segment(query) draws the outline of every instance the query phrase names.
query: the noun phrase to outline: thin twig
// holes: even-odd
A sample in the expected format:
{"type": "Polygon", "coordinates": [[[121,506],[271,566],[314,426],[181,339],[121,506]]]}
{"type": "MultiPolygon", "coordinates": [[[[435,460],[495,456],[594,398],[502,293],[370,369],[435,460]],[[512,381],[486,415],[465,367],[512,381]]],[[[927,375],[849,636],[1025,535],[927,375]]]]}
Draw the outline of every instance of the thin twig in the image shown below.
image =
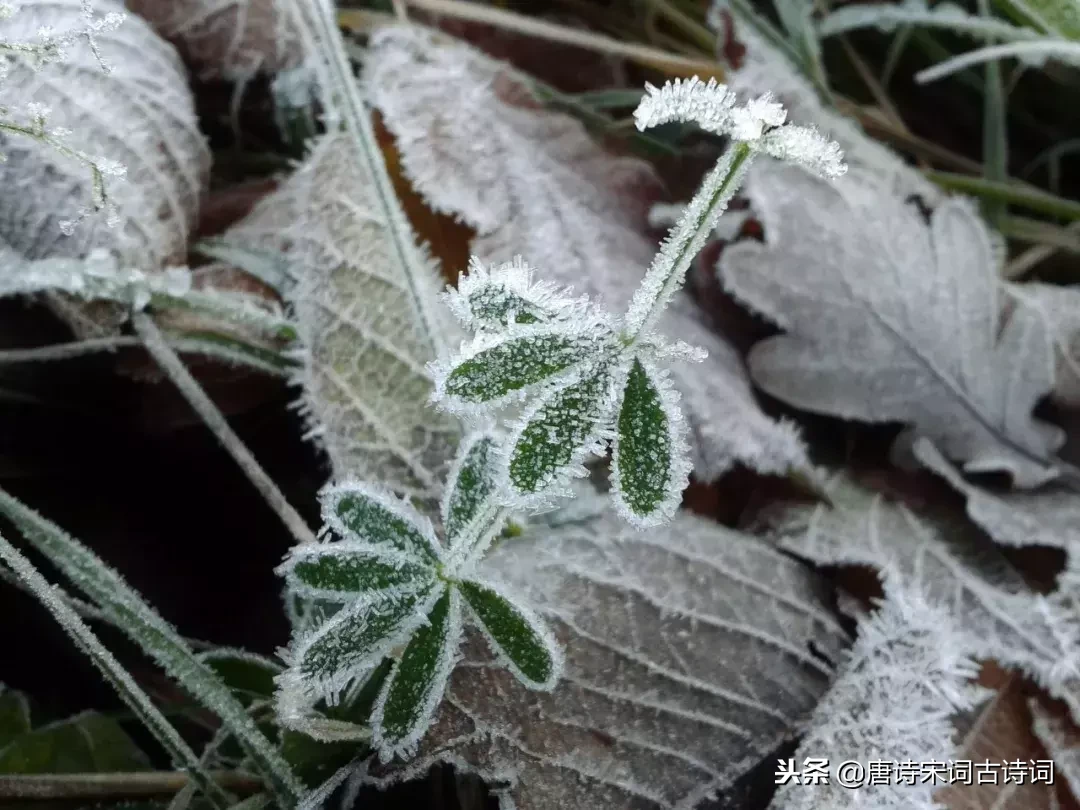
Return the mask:
{"type": "Polygon", "coordinates": [[[491,25],[531,36],[626,58],[648,66],[675,69],[680,73],[686,71],[703,73],[720,77],[724,71],[716,61],[683,56],[644,45],[623,42],[599,33],[564,26],[486,5],[458,0],[403,0],[407,5],[435,13],[457,18],[491,25]]]}
{"type": "Polygon", "coordinates": [[[296,510],[290,505],[278,487],[262,468],[188,370],[149,316],[136,312],[133,317],[134,328],[150,354],[226,450],[231,455],[259,492],[289,530],[299,544],[315,542],[315,536],[296,510]]]}
{"type": "MultiPolygon", "coordinates": [[[[1003,275],[1006,279],[1015,280],[1024,276],[1035,266],[1050,257],[1059,250],[1060,246],[1043,244],[1034,246],[1025,251],[1009,262],[1003,270],[1003,275]]],[[[1080,240],[1080,221],[1069,224],[1065,230],[1076,235],[1080,240]]]]}
{"type": "MultiPolygon", "coordinates": [[[[34,775],[0,775],[0,799],[41,800],[72,799],[111,799],[174,795],[191,783],[189,775],[182,771],[154,772],[81,773],[34,775]]],[[[209,772],[215,783],[231,793],[252,794],[262,790],[262,784],[258,779],[242,773],[227,771],[209,772]]]]}
{"type": "Polygon", "coordinates": [[[140,339],[128,336],[111,336],[23,349],[0,350],[0,364],[27,362],[38,362],[70,359],[98,352],[111,352],[117,349],[142,345],[140,339]]]}

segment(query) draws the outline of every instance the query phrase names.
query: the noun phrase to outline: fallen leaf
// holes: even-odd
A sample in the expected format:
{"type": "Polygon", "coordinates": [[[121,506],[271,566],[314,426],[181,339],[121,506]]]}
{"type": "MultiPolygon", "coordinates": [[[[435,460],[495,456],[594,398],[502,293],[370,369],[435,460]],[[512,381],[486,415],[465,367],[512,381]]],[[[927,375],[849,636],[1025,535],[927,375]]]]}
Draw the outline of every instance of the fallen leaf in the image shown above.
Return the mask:
{"type": "Polygon", "coordinates": [[[1061,467],[1053,455],[1065,439],[1061,429],[1032,417],[1032,408],[1054,384],[1053,355],[1045,325],[1029,307],[1018,307],[1003,321],[994,241],[971,205],[963,199],[949,199],[938,206],[927,224],[919,212],[866,175],[852,174],[830,184],[796,167],[762,159],[751,172],[748,194],[766,229],[766,243],[743,242],[727,247],[718,266],[723,283],[732,294],[779,325],[787,333],[758,342],[749,355],[750,376],[767,392],[799,408],[849,419],[904,422],[910,426],[898,448],[923,435],[969,472],[1008,471],[1017,487],[1030,488],[1058,476],[1061,467]]]}

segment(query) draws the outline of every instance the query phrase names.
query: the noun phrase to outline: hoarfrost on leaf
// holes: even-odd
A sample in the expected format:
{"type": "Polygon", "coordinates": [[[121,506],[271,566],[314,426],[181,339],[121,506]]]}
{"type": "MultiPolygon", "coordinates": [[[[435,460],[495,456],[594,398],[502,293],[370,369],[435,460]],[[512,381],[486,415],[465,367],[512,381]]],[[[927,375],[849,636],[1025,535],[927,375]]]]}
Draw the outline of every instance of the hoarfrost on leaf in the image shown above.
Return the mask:
{"type": "Polygon", "coordinates": [[[753,767],[806,719],[827,686],[832,671],[810,648],[836,661],[848,640],[828,607],[827,587],[811,571],[756,539],[684,513],[671,524],[645,534],[629,529],[609,513],[586,522],[552,527],[501,545],[482,565],[480,575],[525,598],[546,619],[565,652],[564,674],[552,692],[527,691],[492,655],[479,633],[467,634],[463,662],[455,669],[443,702],[413,761],[388,767],[369,763],[364,780],[382,785],[423,775],[437,761],[480,775],[498,793],[502,807],[520,810],[562,810],[566,808],[633,807],[642,810],[691,808],[753,767]]]}
{"type": "MultiPolygon", "coordinates": [[[[4,215],[0,219],[0,237],[27,258],[82,257],[94,248],[107,248],[124,264],[152,273],[167,264],[182,264],[209,170],[210,152],[199,130],[185,71],[175,51],[139,18],[129,15],[122,25],[104,25],[123,13],[123,5],[115,0],[95,0],[102,15],[92,36],[95,48],[66,48],[63,61],[41,71],[32,61],[12,55],[3,87],[6,96],[28,98],[50,109],[48,127],[64,131],[64,142],[79,154],[126,167],[126,181],[109,184],[109,197],[118,214],[117,227],[80,213],[88,200],[98,200],[97,179],[91,177],[83,163],[60,154],[49,144],[5,133],[0,149],[8,157],[0,166],[0,180],[9,193],[4,215]],[[108,74],[101,70],[101,61],[110,67],[108,74]]],[[[82,32],[86,27],[83,0],[29,0],[5,24],[5,37],[22,42],[33,42],[41,29],[82,32]]]]}
{"type": "Polygon", "coordinates": [[[1080,407],[1080,291],[1073,287],[1065,287],[1035,282],[1009,285],[1009,292],[1019,300],[1020,304],[1033,309],[1044,321],[1053,341],[1056,361],[1056,371],[1054,387],[1051,395],[1055,402],[1067,407],[1075,408],[1080,407]]]}
{"type": "Polygon", "coordinates": [[[288,296],[295,308],[303,366],[298,381],[303,387],[303,407],[311,425],[311,434],[325,447],[339,479],[351,476],[380,482],[401,494],[436,495],[459,435],[455,420],[431,410],[427,404],[434,385],[425,365],[436,358],[440,342],[453,334],[450,323],[437,322],[432,326],[439,334],[430,334],[427,321],[417,310],[416,294],[436,303],[442,285],[430,261],[416,278],[404,279],[390,242],[387,224],[378,212],[371,182],[346,135],[332,134],[320,138],[299,170],[276,192],[260,204],[250,217],[266,224],[264,245],[283,250],[298,274],[288,296]],[[284,223],[283,233],[274,235],[272,224],[284,223]]]}
{"type": "Polygon", "coordinates": [[[1003,321],[994,245],[984,225],[967,201],[955,198],[939,205],[927,225],[917,211],[864,174],[827,184],[794,166],[759,162],[748,183],[750,197],[766,228],[766,244],[745,242],[729,247],[720,259],[719,272],[727,289],[788,333],[757,343],[748,357],[752,377],[766,392],[806,410],[868,421],[901,421],[912,426],[904,440],[927,436],[949,457],[963,462],[965,471],[1008,471],[1018,487],[1034,487],[1060,474],[1054,454],[1064,439],[1060,429],[1032,418],[1031,410],[1054,383],[1053,356],[1046,328],[1031,308],[1018,307],[1003,321]]]}
{"type": "Polygon", "coordinates": [[[286,5],[287,0],[151,0],[127,0],[131,10],[147,19],[162,36],[174,42],[204,78],[248,79],[258,71],[273,73],[295,66],[302,59],[302,45],[286,5]]]}
{"type": "Polygon", "coordinates": [[[794,756],[797,763],[808,757],[827,756],[831,766],[829,783],[810,786],[791,780],[780,786],[769,810],[837,810],[872,807],[876,810],[941,810],[933,797],[940,787],[932,779],[906,785],[894,776],[883,784],[868,784],[854,790],[839,783],[833,770],[840,762],[859,762],[868,774],[871,762],[943,762],[954,758],[953,727],[950,718],[956,712],[971,709],[985,693],[970,683],[979,672],[956,633],[947,605],[930,602],[915,588],[891,587],[886,576],[885,597],[874,612],[860,619],[854,647],[845,652],[835,680],[820,702],[794,756]]]}
{"type": "MultiPolygon", "coordinates": [[[[513,257],[521,253],[558,284],[568,285],[614,312],[625,309],[655,252],[655,243],[643,235],[645,194],[657,184],[651,168],[643,162],[610,156],[593,143],[579,122],[568,116],[539,109],[513,70],[462,44],[416,28],[388,28],[374,35],[367,76],[371,96],[397,140],[406,174],[434,208],[463,219],[478,232],[471,249],[483,261],[497,264],[490,270],[476,261],[450,296],[451,307],[468,327],[481,328],[468,302],[472,290],[485,290],[497,272],[516,295],[532,295],[531,305],[548,307],[557,291],[530,279],[513,257]]],[[[686,294],[680,292],[657,324],[657,332],[708,350],[703,369],[676,364],[671,371],[672,384],[681,392],[696,474],[712,481],[737,461],[772,474],[806,465],[805,451],[792,426],[772,422],[756,405],[741,362],[734,350],[704,323],[686,294]]],[[[585,305],[565,298],[559,311],[581,314],[585,305]]]]}
{"type": "Polygon", "coordinates": [[[832,505],[780,504],[769,508],[761,515],[773,538],[783,549],[822,565],[862,565],[875,567],[890,586],[917,593],[934,603],[947,606],[960,652],[980,660],[991,659],[1025,673],[1056,696],[1070,702],[1075,714],[1080,703],[1080,630],[1075,603],[1056,594],[1043,595],[1030,590],[1020,575],[990,545],[957,522],[920,518],[903,505],[859,486],[838,472],[823,484],[832,505]]]}

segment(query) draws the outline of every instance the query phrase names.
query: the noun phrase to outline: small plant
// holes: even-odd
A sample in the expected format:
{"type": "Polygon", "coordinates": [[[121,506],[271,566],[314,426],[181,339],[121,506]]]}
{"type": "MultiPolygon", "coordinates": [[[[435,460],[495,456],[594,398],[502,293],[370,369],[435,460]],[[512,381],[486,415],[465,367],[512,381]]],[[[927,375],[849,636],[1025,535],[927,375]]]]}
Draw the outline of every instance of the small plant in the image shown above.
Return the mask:
{"type": "Polygon", "coordinates": [[[640,130],[674,121],[693,121],[707,131],[731,137],[731,144],[707,177],[660,249],[623,317],[606,313],[600,305],[534,281],[532,270],[520,259],[488,269],[475,260],[457,290],[447,295],[451,311],[476,335],[451,356],[432,365],[436,385],[432,400],[443,410],[491,419],[510,404],[521,407],[500,454],[499,481],[508,503],[527,508],[543,506],[568,493],[569,480],[585,475],[584,460],[612,448],[615,503],[623,518],[642,529],[668,522],[679,504],[691,468],[678,394],[668,380],[663,363],[670,359],[701,359],[701,353],[684,344],[669,344],[655,329],[658,319],[682,285],[687,270],[734,195],[755,156],[761,153],[800,164],[824,177],[839,177],[845,169],[838,146],[810,128],[786,124],[786,112],[767,94],[738,106],[735,94],[714,80],[704,83],[696,78],[669,83],[661,90],[651,86],[634,114],[640,130]]]}
{"type": "Polygon", "coordinates": [[[323,491],[323,520],[339,541],[298,546],[280,569],[293,596],[343,605],[337,613],[312,632],[299,637],[290,656],[290,668],[281,678],[282,700],[292,704],[297,690],[332,702],[351,683],[368,674],[390,654],[400,653],[375,702],[371,720],[372,741],[385,761],[397,754],[407,756],[416,748],[443,696],[463,633],[463,605],[506,667],[527,687],[549,691],[558,680],[562,665],[560,649],[542,620],[496,584],[482,579],[475,568],[502,527],[506,514],[496,499],[493,458],[500,438],[483,432],[465,440],[450,475],[442,505],[443,543],[429,520],[388,492],[353,481],[323,491]]]}

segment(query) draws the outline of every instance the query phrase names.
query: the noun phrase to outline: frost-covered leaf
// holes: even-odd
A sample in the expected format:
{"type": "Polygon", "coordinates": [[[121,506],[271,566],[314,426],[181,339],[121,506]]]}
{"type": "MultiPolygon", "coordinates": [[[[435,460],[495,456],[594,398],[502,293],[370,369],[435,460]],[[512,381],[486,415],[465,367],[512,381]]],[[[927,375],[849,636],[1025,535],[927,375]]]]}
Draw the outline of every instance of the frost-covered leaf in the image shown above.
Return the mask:
{"type": "MultiPolygon", "coordinates": [[[[439,210],[460,217],[478,232],[470,247],[484,262],[507,263],[520,253],[547,278],[601,301],[614,313],[626,307],[655,253],[656,243],[644,235],[644,191],[656,185],[648,164],[611,156],[592,142],[579,121],[537,108],[509,68],[465,46],[415,29],[389,29],[375,36],[368,74],[372,97],[397,140],[405,170],[416,188],[439,210]]],[[[757,408],[739,357],[723,339],[705,326],[687,295],[680,293],[658,324],[659,333],[706,348],[710,357],[701,366],[672,368],[672,381],[683,395],[683,410],[689,424],[696,474],[712,481],[737,461],[773,474],[806,464],[805,452],[792,426],[774,423],[757,408]]]]}
{"type": "Polygon", "coordinates": [[[903,505],[858,486],[837,472],[823,486],[833,505],[777,505],[764,514],[780,547],[822,565],[865,565],[886,573],[897,588],[914,589],[930,601],[947,605],[959,639],[968,647],[961,652],[982,660],[991,659],[1029,674],[1054,695],[1074,702],[1080,693],[1080,626],[1075,608],[1052,595],[1046,596],[1031,591],[1017,572],[983,540],[957,524],[920,518],[903,505]]]}
{"type": "Polygon", "coordinates": [[[549,282],[535,279],[535,271],[518,255],[511,260],[488,268],[474,256],[470,261],[468,272],[460,277],[457,288],[450,288],[445,297],[446,303],[463,327],[476,331],[489,330],[500,331],[512,323],[525,324],[569,319],[587,314],[589,303],[585,297],[573,297],[549,282]]]}
{"type": "Polygon", "coordinates": [[[283,669],[281,663],[273,659],[241,649],[221,647],[209,650],[199,655],[199,660],[208,665],[231,690],[241,699],[252,700],[264,700],[272,697],[274,690],[274,679],[283,669]]]}
{"type": "Polygon", "coordinates": [[[972,708],[983,693],[968,683],[979,674],[975,662],[966,655],[945,604],[928,602],[916,589],[891,588],[886,584],[886,596],[875,611],[859,620],[857,640],[844,657],[835,680],[815,710],[794,757],[797,771],[806,758],[828,757],[830,783],[810,786],[791,781],[779,787],[769,810],[840,810],[871,807],[875,810],[942,810],[933,797],[948,777],[943,772],[939,779],[905,785],[895,776],[885,784],[869,784],[856,789],[840,785],[835,770],[841,762],[855,761],[868,771],[870,762],[943,762],[956,758],[951,715],[972,708]]]}
{"type": "Polygon", "coordinates": [[[461,597],[455,588],[447,588],[428,614],[427,623],[417,631],[394,666],[375,705],[372,717],[373,741],[385,762],[395,755],[409,756],[426,731],[443,695],[454,664],[461,639],[461,597]]]}
{"type": "Polygon", "coordinates": [[[424,774],[435,761],[480,774],[501,796],[502,807],[523,810],[614,807],[642,810],[692,807],[754,766],[808,716],[826,687],[832,670],[821,658],[836,660],[847,639],[828,608],[828,588],[802,565],[751,537],[683,513],[666,527],[639,533],[610,514],[588,522],[547,528],[533,536],[502,543],[481,568],[482,575],[524,598],[545,618],[566,653],[562,678],[551,693],[529,691],[492,656],[482,636],[471,633],[431,730],[408,767],[371,768],[365,778],[381,784],[424,774]]]}
{"type": "Polygon", "coordinates": [[[283,687],[333,699],[350,683],[376,665],[397,646],[407,640],[426,619],[426,615],[442,594],[444,588],[431,586],[425,589],[399,593],[377,602],[359,600],[345,607],[309,634],[298,638],[289,655],[290,670],[281,677],[283,687]]]}
{"type": "Polygon", "coordinates": [[[326,488],[321,495],[324,521],[342,537],[364,544],[391,546],[422,564],[430,564],[441,559],[441,547],[429,520],[405,502],[399,500],[389,493],[358,482],[348,482],[326,488]]]}
{"type": "Polygon", "coordinates": [[[631,523],[644,527],[657,525],[670,519],[681,502],[682,493],[688,482],[689,465],[685,433],[686,425],[679,408],[678,395],[665,375],[639,358],[635,358],[631,364],[622,392],[613,445],[613,487],[617,508],[631,523]]]}
{"type": "Polygon", "coordinates": [[[452,411],[461,411],[480,406],[486,409],[499,406],[541,385],[549,385],[560,376],[565,376],[607,347],[611,331],[598,331],[595,322],[590,321],[571,326],[561,324],[543,324],[515,327],[502,334],[482,333],[462,347],[451,360],[439,363],[435,368],[436,388],[433,396],[441,406],[452,411]]]}
{"type": "Polygon", "coordinates": [[[296,174],[252,214],[290,223],[284,231],[286,254],[298,276],[289,296],[296,312],[301,349],[304,408],[315,435],[328,452],[338,478],[353,476],[378,482],[400,493],[429,496],[438,492],[460,431],[454,420],[431,409],[428,404],[433,385],[425,364],[437,357],[439,343],[451,332],[438,315],[438,297],[442,284],[433,265],[416,277],[399,264],[369,178],[346,135],[324,135],[296,174]]]}
{"type": "Polygon", "coordinates": [[[1022,303],[1035,309],[1045,321],[1054,345],[1056,361],[1056,374],[1052,398],[1057,402],[1068,407],[1080,407],[1080,289],[1033,282],[1021,284],[1010,285],[1009,289],[1022,303]]]}
{"type": "Polygon", "coordinates": [[[966,471],[1008,471],[1020,487],[1033,487],[1058,475],[1053,454],[1065,438],[1058,428],[1032,418],[1033,405],[1054,385],[1053,356],[1046,328],[1029,307],[1019,307],[1003,322],[994,246],[985,226],[968,202],[957,199],[940,204],[927,225],[918,212],[867,176],[844,178],[830,185],[791,165],[761,162],[751,176],[748,190],[754,207],[765,223],[767,244],[742,242],[725,250],[718,268],[726,287],[739,298],[774,321],[788,334],[764,340],[752,349],[749,360],[753,380],[770,394],[806,410],[868,421],[899,421],[911,425],[909,434],[927,436],[949,457],[963,462],[966,471]]]}
{"type": "Polygon", "coordinates": [[[542,620],[529,609],[513,602],[510,597],[488,583],[466,580],[458,586],[480,628],[494,651],[511,671],[527,686],[533,689],[549,690],[555,686],[561,673],[562,654],[556,641],[542,620]]]}
{"type": "Polygon", "coordinates": [[[203,78],[249,79],[256,72],[275,72],[296,65],[302,58],[302,45],[287,7],[287,0],[148,0],[128,0],[128,7],[149,21],[162,36],[174,42],[203,78]]]}
{"type": "Polygon", "coordinates": [[[969,517],[997,542],[1011,546],[1039,545],[1067,549],[1074,555],[1080,555],[1080,496],[1074,491],[1051,484],[1039,490],[1027,492],[995,492],[977,486],[968,481],[927,440],[919,440],[914,447],[915,455],[922,464],[943,478],[966,498],[966,507],[969,517]]]}
{"type": "Polygon", "coordinates": [[[915,26],[929,28],[944,28],[954,32],[982,38],[988,38],[1008,41],[1038,38],[1040,34],[1030,29],[1018,27],[993,17],[972,15],[953,2],[941,2],[929,8],[926,0],[905,0],[899,3],[851,4],[832,11],[820,21],[818,31],[823,36],[831,36],[863,28],[874,27],[887,32],[902,26],[915,26]]]}
{"type": "Polygon", "coordinates": [[[557,496],[570,494],[567,490],[570,479],[586,475],[583,462],[591,456],[603,454],[606,448],[601,435],[612,410],[612,371],[609,365],[587,366],[581,373],[562,385],[552,388],[525,411],[506,442],[505,470],[508,493],[523,506],[540,505],[557,496]]]}
{"type": "Polygon", "coordinates": [[[284,576],[291,592],[308,598],[335,601],[351,601],[358,598],[376,599],[406,590],[423,588],[434,584],[434,572],[430,566],[416,561],[415,557],[388,546],[347,542],[301,545],[294,549],[286,562],[277,571],[284,576]]]}
{"type": "MultiPolygon", "coordinates": [[[[48,145],[5,133],[0,148],[8,157],[0,166],[0,183],[7,191],[7,202],[0,220],[0,239],[28,258],[81,257],[97,246],[111,251],[124,265],[153,272],[169,264],[184,264],[189,235],[197,215],[210,164],[209,148],[199,130],[185,71],[175,51],[138,18],[130,14],[118,28],[97,34],[99,53],[111,70],[105,74],[94,52],[83,44],[70,48],[63,61],[38,71],[16,58],[3,82],[5,99],[30,100],[49,109],[48,126],[70,131],[70,145],[96,158],[106,159],[126,167],[126,179],[109,184],[109,194],[119,213],[119,225],[110,229],[102,216],[81,218],[79,214],[91,198],[90,177],[84,165],[61,155],[48,145]],[[75,222],[74,233],[65,236],[60,223],[75,222]]],[[[80,28],[83,10],[82,0],[26,0],[17,13],[4,23],[5,40],[34,41],[40,28],[67,31],[80,28]]],[[[123,11],[123,4],[112,0],[95,0],[94,7],[99,14],[123,11]]]]}
{"type": "Polygon", "coordinates": [[[464,538],[465,531],[475,519],[483,515],[497,489],[498,459],[499,442],[502,437],[492,432],[479,432],[463,440],[454,466],[449,473],[441,511],[444,530],[448,544],[452,546],[456,540],[464,538]]]}

